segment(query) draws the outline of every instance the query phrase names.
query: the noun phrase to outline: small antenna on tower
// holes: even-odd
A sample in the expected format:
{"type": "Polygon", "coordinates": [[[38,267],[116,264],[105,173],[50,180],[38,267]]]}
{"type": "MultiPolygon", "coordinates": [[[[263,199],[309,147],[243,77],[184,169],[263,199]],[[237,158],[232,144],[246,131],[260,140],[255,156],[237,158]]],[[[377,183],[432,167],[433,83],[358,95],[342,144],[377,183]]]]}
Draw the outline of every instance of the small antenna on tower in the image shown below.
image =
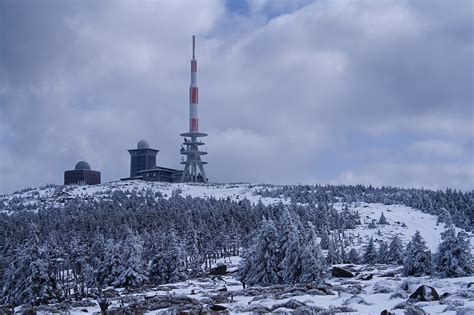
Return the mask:
{"type": "Polygon", "coordinates": [[[194,60],[195,58],[195,35],[193,35],[192,38],[192,43],[193,51],[192,56],[194,60]]]}

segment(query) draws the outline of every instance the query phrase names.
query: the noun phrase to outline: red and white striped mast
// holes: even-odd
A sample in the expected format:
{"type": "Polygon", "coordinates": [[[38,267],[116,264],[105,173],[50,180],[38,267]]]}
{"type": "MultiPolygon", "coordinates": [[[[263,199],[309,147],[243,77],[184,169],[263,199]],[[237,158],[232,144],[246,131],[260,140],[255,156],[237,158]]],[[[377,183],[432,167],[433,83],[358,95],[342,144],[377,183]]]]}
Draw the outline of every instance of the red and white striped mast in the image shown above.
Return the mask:
{"type": "Polygon", "coordinates": [[[207,136],[207,134],[199,132],[198,101],[197,70],[197,61],[195,57],[195,37],[193,34],[192,39],[192,49],[191,72],[191,83],[189,92],[190,110],[189,132],[183,133],[180,135],[186,138],[183,144],[186,148],[181,148],[181,154],[186,156],[186,161],[180,163],[185,165],[181,179],[181,182],[207,182],[208,180],[205,174],[204,167],[205,162],[201,160],[201,156],[206,154],[208,152],[200,151],[198,147],[205,144],[197,138],[199,138],[207,136]]]}
{"type": "Polygon", "coordinates": [[[198,132],[199,127],[198,108],[198,97],[197,74],[197,61],[195,58],[195,36],[192,36],[192,47],[191,74],[190,97],[190,132],[198,132]]]}

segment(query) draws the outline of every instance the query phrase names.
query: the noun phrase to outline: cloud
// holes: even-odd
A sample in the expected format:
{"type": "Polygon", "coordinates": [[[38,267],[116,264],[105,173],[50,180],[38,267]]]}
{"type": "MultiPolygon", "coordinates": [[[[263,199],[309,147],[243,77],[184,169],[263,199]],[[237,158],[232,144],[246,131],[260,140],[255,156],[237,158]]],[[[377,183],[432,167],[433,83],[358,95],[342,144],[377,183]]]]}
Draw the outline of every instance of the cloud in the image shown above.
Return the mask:
{"type": "Polygon", "coordinates": [[[441,2],[359,1],[252,1],[237,9],[223,0],[166,2],[148,1],[133,6],[127,1],[91,3],[67,2],[3,2],[0,6],[0,37],[5,39],[0,52],[0,191],[5,192],[27,186],[62,182],[62,172],[83,158],[102,171],[104,180],[115,180],[128,174],[129,157],[126,149],[134,147],[142,137],[159,150],[158,164],[170,167],[180,167],[178,150],[182,140],[178,135],[187,127],[190,44],[191,34],[198,34],[197,55],[199,62],[200,116],[202,129],[210,135],[205,140],[209,151],[207,171],[211,180],[292,183],[302,182],[369,181],[373,184],[436,187],[451,185],[455,188],[472,189],[473,124],[472,15],[469,1],[459,1],[456,6],[441,2]],[[381,170],[371,174],[374,164],[381,170]],[[394,176],[406,172],[414,176],[394,176]]]}
{"type": "Polygon", "coordinates": [[[474,169],[471,163],[462,164],[456,163],[382,163],[368,165],[363,168],[356,171],[348,171],[341,174],[339,178],[334,181],[334,183],[342,184],[360,184],[378,186],[392,186],[409,188],[414,187],[421,187],[435,189],[443,189],[455,187],[457,189],[468,190],[472,189],[472,179],[474,176],[474,169]]]}
{"type": "Polygon", "coordinates": [[[413,143],[410,147],[410,149],[419,154],[426,155],[432,157],[433,155],[441,157],[448,157],[457,159],[461,158],[466,154],[463,149],[459,144],[441,140],[423,140],[421,141],[417,141],[413,143]]]}

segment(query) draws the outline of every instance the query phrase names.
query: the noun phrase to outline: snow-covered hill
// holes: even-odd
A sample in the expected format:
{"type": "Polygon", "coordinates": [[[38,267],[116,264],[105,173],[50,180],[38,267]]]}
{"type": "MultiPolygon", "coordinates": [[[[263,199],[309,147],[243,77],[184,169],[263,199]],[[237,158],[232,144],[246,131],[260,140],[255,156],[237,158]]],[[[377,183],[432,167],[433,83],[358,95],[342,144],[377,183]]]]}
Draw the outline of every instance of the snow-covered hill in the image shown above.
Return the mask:
{"type": "Polygon", "coordinates": [[[75,185],[67,186],[57,186],[49,185],[44,187],[27,189],[22,190],[9,195],[0,196],[0,212],[8,213],[19,210],[29,210],[36,211],[38,207],[47,205],[56,206],[61,206],[64,202],[75,198],[100,200],[109,198],[111,192],[118,191],[144,193],[149,190],[162,194],[163,198],[170,198],[174,192],[184,197],[188,196],[192,197],[224,199],[229,198],[236,201],[246,199],[254,203],[261,201],[264,205],[279,202],[287,203],[289,201],[284,198],[277,198],[263,197],[256,194],[257,189],[268,186],[263,186],[240,183],[230,184],[177,184],[153,182],[136,181],[118,181],[90,186],[79,186],[75,185]]]}
{"type": "MultiPolygon", "coordinates": [[[[218,277],[202,276],[175,283],[156,286],[149,285],[133,289],[108,288],[111,308],[136,308],[151,314],[156,314],[171,310],[198,309],[209,310],[214,305],[219,305],[233,313],[248,313],[261,311],[310,313],[324,310],[335,313],[345,311],[354,314],[377,314],[386,309],[395,314],[402,314],[410,308],[422,309],[431,314],[443,313],[450,314],[474,314],[474,276],[446,279],[427,277],[404,277],[401,273],[401,266],[394,264],[363,265],[359,264],[335,264],[353,273],[354,277],[342,278],[332,276],[329,268],[325,284],[320,286],[280,285],[263,288],[253,287],[244,289],[237,279],[236,271],[241,257],[233,256],[214,260],[211,267],[227,264],[227,274],[218,277]],[[406,304],[410,295],[421,285],[427,285],[436,289],[442,299],[434,301],[412,301],[406,304]]],[[[36,213],[44,209],[60,209],[73,201],[98,203],[110,201],[115,193],[119,192],[130,198],[145,197],[157,201],[178,196],[208,200],[228,200],[236,203],[229,206],[249,202],[253,207],[264,206],[291,206],[298,211],[309,212],[316,205],[293,200],[286,194],[265,198],[261,192],[276,190],[280,186],[245,184],[247,183],[202,185],[157,183],[137,181],[107,183],[94,186],[48,186],[36,189],[28,189],[0,197],[0,212],[10,217],[20,216],[24,213],[36,213]]],[[[447,228],[438,222],[438,217],[402,204],[387,204],[356,201],[351,203],[336,197],[328,203],[338,212],[346,210],[358,214],[358,224],[353,228],[343,228],[344,245],[347,249],[354,248],[362,254],[371,237],[376,244],[387,243],[396,235],[406,244],[418,230],[432,253],[436,251],[442,239],[441,234],[447,228]],[[382,215],[386,218],[387,224],[376,224],[382,215]]],[[[97,312],[101,310],[95,300],[89,299],[64,306],[73,313],[97,312]]],[[[474,239],[471,232],[470,236],[471,246],[474,250],[474,239]]],[[[143,199],[145,203],[151,203],[150,199],[143,199]]],[[[43,306],[43,311],[47,313],[48,307],[43,306]]]]}

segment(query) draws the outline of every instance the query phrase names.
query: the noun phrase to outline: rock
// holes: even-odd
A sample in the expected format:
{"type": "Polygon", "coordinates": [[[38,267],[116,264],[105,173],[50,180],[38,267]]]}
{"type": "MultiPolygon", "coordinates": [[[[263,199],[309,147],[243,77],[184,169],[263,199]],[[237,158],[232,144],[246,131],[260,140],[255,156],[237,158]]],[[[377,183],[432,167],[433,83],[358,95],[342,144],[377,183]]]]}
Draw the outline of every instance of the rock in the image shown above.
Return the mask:
{"type": "Polygon", "coordinates": [[[373,274],[365,274],[367,275],[362,275],[358,277],[358,279],[366,281],[371,280],[373,278],[373,274]]]}
{"type": "Polygon", "coordinates": [[[359,296],[353,296],[343,302],[342,305],[356,304],[371,305],[371,304],[366,301],[366,300],[359,296]]]}
{"type": "Polygon", "coordinates": [[[220,265],[216,267],[211,269],[209,272],[211,275],[221,276],[226,274],[227,272],[227,266],[225,265],[220,265]]]}
{"type": "Polygon", "coordinates": [[[227,287],[224,287],[219,289],[216,291],[223,292],[227,292],[227,290],[228,292],[227,287]]]}
{"type": "Polygon", "coordinates": [[[332,275],[333,277],[346,278],[350,278],[354,277],[354,274],[351,272],[342,268],[338,267],[333,267],[332,271],[332,275]]]}
{"type": "Polygon", "coordinates": [[[272,305],[272,312],[280,308],[290,309],[294,310],[302,307],[306,307],[307,305],[304,303],[297,300],[292,299],[284,303],[274,305],[273,307],[272,305]]]}
{"type": "Polygon", "coordinates": [[[221,305],[215,304],[211,306],[210,309],[210,310],[218,312],[227,310],[227,307],[221,305]]]}
{"type": "Polygon", "coordinates": [[[469,288],[474,287],[474,282],[471,282],[467,284],[468,289],[469,288]]]}
{"type": "Polygon", "coordinates": [[[81,313],[82,312],[88,313],[88,310],[86,309],[81,309],[81,313]]]}
{"type": "Polygon", "coordinates": [[[384,310],[379,314],[382,315],[390,315],[395,314],[386,310],[384,310]]]}
{"type": "Polygon", "coordinates": [[[156,297],[157,295],[156,293],[148,292],[143,296],[144,298],[144,300],[152,299],[156,297]]]}
{"type": "Polygon", "coordinates": [[[447,292],[443,293],[440,297],[441,300],[442,298],[442,300],[450,296],[451,294],[447,292]]]}
{"type": "Polygon", "coordinates": [[[83,307],[81,308],[88,307],[94,307],[98,305],[93,301],[89,300],[84,300],[82,301],[77,301],[72,303],[71,306],[71,307],[76,308],[78,308],[83,307]]]}
{"type": "Polygon", "coordinates": [[[222,293],[214,295],[210,295],[209,297],[213,300],[213,302],[217,304],[222,303],[228,303],[230,302],[230,298],[231,294],[229,291],[229,293],[225,292],[227,293],[222,293]]]}
{"type": "Polygon", "coordinates": [[[386,273],[379,276],[381,277],[394,277],[396,276],[394,272],[388,272],[386,273]]]}
{"type": "Polygon", "coordinates": [[[437,292],[433,287],[425,285],[421,285],[423,286],[418,287],[416,291],[412,294],[411,294],[409,298],[413,300],[420,301],[437,301],[441,300],[437,292]]]}

